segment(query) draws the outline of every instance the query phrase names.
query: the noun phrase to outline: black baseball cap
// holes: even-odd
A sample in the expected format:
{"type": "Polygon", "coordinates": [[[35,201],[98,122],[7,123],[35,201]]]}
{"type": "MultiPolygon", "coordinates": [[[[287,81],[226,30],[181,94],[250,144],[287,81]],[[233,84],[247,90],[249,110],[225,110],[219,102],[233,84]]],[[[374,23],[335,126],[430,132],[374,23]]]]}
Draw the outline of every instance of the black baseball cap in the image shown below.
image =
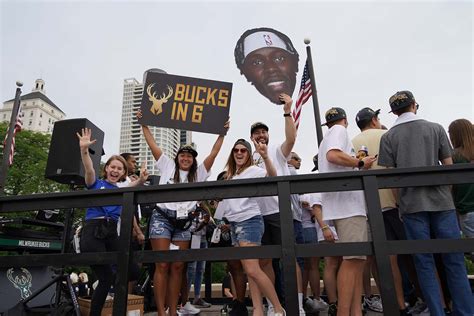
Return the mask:
{"type": "Polygon", "coordinates": [[[345,111],[341,108],[337,107],[333,107],[326,111],[325,117],[326,121],[323,125],[322,123],[322,126],[328,125],[326,124],[337,121],[344,118],[347,118],[345,111]]]}
{"type": "Polygon", "coordinates": [[[263,128],[264,129],[268,132],[269,129],[267,125],[261,122],[255,122],[255,123],[251,125],[250,135],[252,135],[255,130],[259,128],[263,128]]]}
{"type": "Polygon", "coordinates": [[[408,106],[412,103],[415,102],[418,107],[419,105],[416,101],[412,93],[413,92],[407,91],[409,90],[405,90],[403,91],[399,91],[389,98],[389,102],[391,109],[390,113],[391,112],[399,110],[404,108],[408,106]]]}
{"type": "Polygon", "coordinates": [[[252,152],[250,143],[244,139],[239,139],[234,143],[233,148],[237,145],[239,144],[245,146],[248,151],[249,154],[253,153],[252,152]]]}
{"type": "Polygon", "coordinates": [[[365,107],[358,112],[356,116],[356,123],[359,128],[361,128],[363,127],[365,122],[369,121],[374,117],[375,117],[380,113],[380,109],[379,109],[375,111],[368,107],[365,107]]]}
{"type": "Polygon", "coordinates": [[[193,157],[196,158],[198,154],[197,152],[192,145],[188,144],[185,144],[178,150],[177,155],[178,155],[183,152],[186,152],[192,154],[193,157]]]}

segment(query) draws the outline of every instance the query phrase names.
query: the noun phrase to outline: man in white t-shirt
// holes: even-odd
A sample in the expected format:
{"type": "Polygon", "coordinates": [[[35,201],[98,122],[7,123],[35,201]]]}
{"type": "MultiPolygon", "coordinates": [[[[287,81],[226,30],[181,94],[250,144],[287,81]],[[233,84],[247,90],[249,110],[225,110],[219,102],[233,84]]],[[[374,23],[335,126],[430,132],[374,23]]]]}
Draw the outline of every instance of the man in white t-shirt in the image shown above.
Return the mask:
{"type": "MultiPolygon", "coordinates": [[[[367,107],[360,110],[356,116],[356,123],[361,132],[352,139],[353,147],[357,150],[364,148],[369,155],[378,155],[382,135],[387,131],[382,129],[382,125],[378,116],[381,110],[374,110],[367,107]]],[[[392,189],[380,189],[379,194],[387,240],[406,240],[406,236],[404,228],[399,216],[399,211],[396,203],[396,199],[392,189]]],[[[383,308],[380,300],[378,297],[371,295],[370,274],[371,270],[375,278],[376,271],[375,262],[375,258],[372,256],[368,258],[364,273],[364,290],[365,294],[364,301],[364,306],[372,311],[383,312],[383,308]]],[[[400,310],[400,315],[406,315],[407,311],[405,304],[401,275],[399,269],[397,255],[389,255],[394,281],[394,285],[400,310]]],[[[370,169],[385,169],[385,167],[379,166],[376,161],[370,169]]]]}
{"type": "MultiPolygon", "coordinates": [[[[285,141],[280,145],[277,144],[269,145],[269,141],[268,126],[261,122],[254,123],[251,127],[251,139],[258,143],[264,143],[268,145],[268,154],[276,169],[278,176],[282,176],[291,175],[287,161],[289,158],[296,140],[296,129],[291,112],[292,100],[290,96],[283,93],[279,97],[281,102],[284,103],[283,108],[283,115],[285,122],[285,141]]],[[[264,220],[265,230],[262,239],[262,245],[281,245],[281,233],[279,207],[277,195],[271,197],[264,197],[259,199],[260,208],[264,220]]],[[[303,302],[303,295],[301,269],[297,264],[298,297],[300,309],[300,315],[304,315],[303,302]]],[[[272,259],[262,259],[261,264],[262,268],[272,281],[275,283],[275,272],[272,267],[272,259]]],[[[301,212],[298,211],[299,206],[299,196],[296,194],[291,196],[293,217],[301,222],[301,212]]],[[[253,156],[255,164],[263,168],[263,161],[259,155],[255,153],[253,156]]],[[[280,286],[277,281],[276,286],[280,286]]]]}
{"type": "MultiPolygon", "coordinates": [[[[329,129],[326,133],[319,147],[318,163],[320,173],[352,171],[354,168],[365,169],[369,168],[376,159],[372,156],[368,156],[360,160],[355,157],[355,152],[347,132],[348,120],[345,112],[342,108],[333,107],[326,112],[325,116],[326,122],[322,125],[327,125],[329,129]]],[[[361,242],[368,241],[366,207],[363,191],[345,191],[341,192],[330,192],[322,194],[323,216],[324,221],[333,220],[339,237],[339,242],[361,242]]],[[[360,300],[362,289],[362,277],[366,256],[344,256],[337,278],[338,299],[337,316],[362,315],[360,300]]]]}

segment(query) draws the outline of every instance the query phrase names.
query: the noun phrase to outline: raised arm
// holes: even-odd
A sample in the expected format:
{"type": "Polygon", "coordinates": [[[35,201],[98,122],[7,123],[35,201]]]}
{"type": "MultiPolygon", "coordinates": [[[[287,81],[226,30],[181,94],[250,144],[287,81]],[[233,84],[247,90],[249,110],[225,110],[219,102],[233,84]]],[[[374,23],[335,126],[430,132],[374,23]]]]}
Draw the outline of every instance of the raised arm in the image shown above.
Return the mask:
{"type": "Polygon", "coordinates": [[[284,111],[285,129],[285,140],[281,146],[281,149],[284,156],[287,157],[289,156],[294,146],[296,139],[296,135],[297,133],[295,124],[293,118],[291,114],[291,107],[293,101],[289,95],[285,94],[281,94],[279,97],[282,102],[285,102],[283,107],[284,111]]]}
{"type": "Polygon", "coordinates": [[[140,176],[131,182],[129,182],[131,183],[127,186],[132,187],[144,184],[146,181],[149,175],[147,170],[146,167],[146,161],[145,161],[143,162],[142,162],[140,170],[140,176]]]}
{"type": "Polygon", "coordinates": [[[253,138],[252,140],[257,151],[259,153],[263,160],[267,171],[267,176],[277,176],[277,173],[275,168],[271,160],[268,155],[268,148],[266,144],[262,143],[257,143],[253,138]]]}
{"type": "Polygon", "coordinates": [[[91,130],[87,128],[83,128],[81,131],[81,134],[77,133],[76,134],[79,140],[79,144],[81,157],[82,161],[85,171],[85,182],[86,186],[90,186],[95,183],[96,177],[95,172],[92,161],[89,154],[89,146],[96,142],[96,140],[91,140],[91,130]]]}
{"type": "MultiPolygon", "coordinates": [[[[161,149],[157,144],[148,126],[146,125],[141,125],[142,127],[142,131],[145,139],[155,159],[155,160],[159,160],[162,154],[163,153],[161,149]]],[[[137,118],[141,118],[142,114],[141,110],[138,110],[137,115],[136,113],[137,118]]]]}
{"type": "MultiPolygon", "coordinates": [[[[209,154],[205,159],[203,163],[207,171],[209,172],[212,167],[217,156],[220,151],[221,148],[224,140],[225,135],[219,135],[212,148],[210,153],[209,154]]],[[[226,130],[228,130],[230,126],[230,121],[228,120],[225,124],[224,126],[226,130]]]]}

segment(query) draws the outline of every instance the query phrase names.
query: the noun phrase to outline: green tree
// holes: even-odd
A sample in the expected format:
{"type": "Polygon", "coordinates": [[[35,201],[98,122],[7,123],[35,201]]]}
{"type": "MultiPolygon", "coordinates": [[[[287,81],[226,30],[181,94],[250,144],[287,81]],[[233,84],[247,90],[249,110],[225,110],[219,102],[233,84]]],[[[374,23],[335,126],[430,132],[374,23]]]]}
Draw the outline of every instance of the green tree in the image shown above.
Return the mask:
{"type": "MultiPolygon", "coordinates": [[[[67,186],[52,181],[45,178],[45,171],[50,143],[51,135],[26,130],[22,130],[16,134],[15,141],[16,146],[13,164],[9,169],[4,191],[8,195],[23,195],[37,193],[62,192],[69,191],[67,186]]],[[[4,122],[0,124],[0,139],[4,140],[8,125],[4,122]]],[[[3,160],[3,147],[2,145],[1,158],[3,160]]]]}

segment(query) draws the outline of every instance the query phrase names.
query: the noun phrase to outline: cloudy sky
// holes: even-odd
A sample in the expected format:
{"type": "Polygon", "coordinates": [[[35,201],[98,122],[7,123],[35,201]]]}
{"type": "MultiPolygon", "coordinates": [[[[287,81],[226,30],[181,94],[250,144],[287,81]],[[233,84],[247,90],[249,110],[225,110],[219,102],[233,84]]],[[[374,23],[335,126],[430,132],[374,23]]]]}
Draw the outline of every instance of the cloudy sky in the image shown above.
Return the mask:
{"type": "MultiPolygon", "coordinates": [[[[134,77],[141,81],[144,70],[151,68],[161,68],[172,74],[232,82],[231,129],[214,169],[214,177],[222,168],[235,139],[249,136],[249,126],[256,121],[264,121],[270,126],[270,143],[282,142],[284,136],[282,107],[271,104],[250,85],[236,68],[233,53],[236,41],[246,29],[264,26],[276,28],[289,36],[300,55],[300,73],[297,78],[296,98],[306,54],[303,38],[310,37],[317,84],[321,115],[333,105],[346,109],[350,121],[349,134],[354,137],[358,132],[354,119],[358,110],[367,106],[382,110],[381,121],[391,127],[395,117],[389,113],[388,98],[398,90],[412,90],[420,106],[419,114],[427,119],[441,123],[446,129],[450,122],[459,118],[473,119],[473,5],[471,1],[343,1],[60,1],[40,1],[0,0],[0,67],[0,100],[5,101],[14,97],[16,79],[24,82],[24,93],[30,92],[36,78],[44,78],[47,95],[71,118],[86,117],[105,132],[105,149],[107,156],[118,152],[123,84],[123,79],[134,77]]],[[[302,174],[312,169],[311,157],[318,152],[311,100],[305,106],[295,149],[303,159],[302,174]]],[[[215,135],[194,132],[193,137],[202,156],[206,155],[215,139],[215,135]]]]}

